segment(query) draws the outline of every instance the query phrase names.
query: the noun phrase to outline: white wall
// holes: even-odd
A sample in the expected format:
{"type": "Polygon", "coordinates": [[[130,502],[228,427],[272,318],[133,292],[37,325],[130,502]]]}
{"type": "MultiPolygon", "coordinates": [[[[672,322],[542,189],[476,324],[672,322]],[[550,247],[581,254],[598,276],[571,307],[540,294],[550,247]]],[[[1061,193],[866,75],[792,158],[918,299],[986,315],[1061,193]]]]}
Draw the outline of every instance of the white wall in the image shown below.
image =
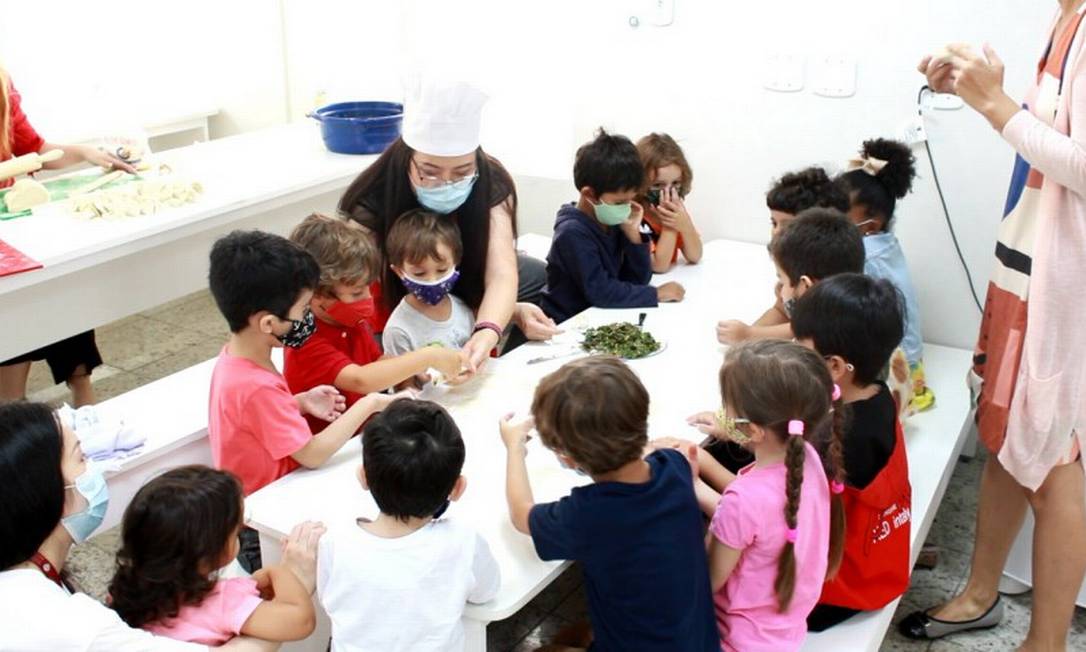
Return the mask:
{"type": "MultiPolygon", "coordinates": [[[[682,143],[696,173],[691,209],[704,235],[763,242],[769,237],[763,194],[773,176],[815,162],[838,168],[868,136],[896,136],[906,119],[915,114],[915,96],[923,80],[913,69],[921,55],[950,41],[991,42],[1007,63],[1007,87],[1020,98],[1039,57],[1043,32],[1057,4],[1012,0],[999,3],[978,0],[891,2],[836,0],[743,3],[678,0],[673,26],[629,28],[628,15],[642,11],[645,3],[634,0],[557,0],[532,4],[489,1],[456,4],[430,0],[404,2],[412,29],[430,38],[407,45],[406,59],[425,51],[460,61],[466,77],[480,79],[495,97],[488,113],[484,144],[522,178],[522,229],[544,229],[557,202],[573,197],[570,175],[573,151],[600,125],[636,138],[649,131],[668,131],[682,143]],[[808,92],[779,95],[762,89],[762,60],[772,51],[809,55],[840,53],[859,58],[857,95],[848,99],[826,99],[808,92]]],[[[1013,154],[987,125],[969,110],[932,115],[928,127],[945,192],[979,294],[983,298],[1013,154]]],[[[917,151],[921,173],[912,195],[900,204],[898,229],[920,295],[926,340],[971,348],[980,321],[952,247],[922,149],[917,151]]]]}
{"type": "MultiPolygon", "coordinates": [[[[503,0],[416,0],[351,2],[331,0],[192,0],[182,3],[0,0],[0,61],[14,74],[36,123],[48,133],[82,130],[88,125],[132,124],[145,114],[210,103],[224,112],[212,125],[213,135],[230,134],[301,118],[322,91],[328,99],[400,99],[400,75],[419,68],[441,68],[478,83],[492,95],[485,115],[484,146],[506,163],[520,181],[522,231],[547,231],[557,204],[574,196],[570,175],[574,150],[600,125],[636,138],[649,131],[670,131],[686,149],[696,175],[690,207],[704,235],[763,242],[769,237],[763,194],[773,176],[814,162],[838,167],[867,136],[895,136],[911,115],[921,78],[912,69],[920,55],[949,41],[992,42],[1008,64],[1007,87],[1019,98],[1030,79],[1055,2],[1028,0],[881,0],[783,0],[739,3],[704,0],[676,0],[675,22],[670,27],[628,26],[630,14],[642,15],[652,0],[554,0],[532,3],[503,0]],[[809,93],[777,94],[761,88],[764,55],[782,52],[809,56],[839,52],[859,59],[857,95],[847,99],[826,99],[809,93]]],[[[974,113],[964,110],[930,115],[928,128],[948,203],[979,292],[983,297],[1013,153],[974,113]]],[[[970,348],[978,322],[920,149],[920,174],[913,194],[900,204],[898,228],[921,297],[926,340],[970,348]]]]}
{"type": "Polygon", "coordinates": [[[76,0],[0,0],[0,63],[11,73],[24,97],[26,111],[44,137],[61,141],[109,133],[138,131],[146,122],[209,106],[221,111],[210,123],[213,138],[285,122],[286,113],[281,26],[277,2],[262,0],[143,2],[139,0],[82,1],[76,0]]]}

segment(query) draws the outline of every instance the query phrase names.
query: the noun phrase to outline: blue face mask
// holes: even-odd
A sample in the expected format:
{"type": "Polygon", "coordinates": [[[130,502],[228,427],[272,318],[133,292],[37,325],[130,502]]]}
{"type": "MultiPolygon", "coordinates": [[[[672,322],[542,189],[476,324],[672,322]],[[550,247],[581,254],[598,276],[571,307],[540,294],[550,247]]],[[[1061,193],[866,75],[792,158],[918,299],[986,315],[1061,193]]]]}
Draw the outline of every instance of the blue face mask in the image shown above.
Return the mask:
{"type": "Polygon", "coordinates": [[[405,289],[421,301],[431,306],[435,306],[441,303],[451,290],[459,278],[459,270],[454,269],[443,278],[433,282],[423,282],[414,280],[405,275],[401,279],[405,289]]]}
{"type": "Polygon", "coordinates": [[[72,485],[67,485],[65,489],[73,488],[87,501],[87,507],[80,511],[62,518],[61,523],[76,543],[83,543],[101,524],[108,508],[109,497],[108,486],[100,469],[89,468],[78,477],[72,485]]]}
{"type": "Polygon", "coordinates": [[[440,214],[448,214],[460,207],[466,200],[471,193],[479,174],[475,174],[468,178],[460,180],[450,184],[444,184],[436,188],[414,187],[415,193],[420,204],[427,209],[440,214]]]}

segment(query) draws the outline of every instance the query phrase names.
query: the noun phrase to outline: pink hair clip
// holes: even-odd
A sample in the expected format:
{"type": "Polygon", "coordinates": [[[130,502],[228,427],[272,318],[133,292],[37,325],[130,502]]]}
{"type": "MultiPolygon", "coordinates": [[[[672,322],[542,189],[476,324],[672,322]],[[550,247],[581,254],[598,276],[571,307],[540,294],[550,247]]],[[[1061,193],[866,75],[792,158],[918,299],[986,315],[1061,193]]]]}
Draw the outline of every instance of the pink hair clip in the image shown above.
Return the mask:
{"type": "Polygon", "coordinates": [[[798,528],[788,528],[786,531],[786,538],[789,543],[796,543],[798,536],[798,528]]]}
{"type": "Polygon", "coordinates": [[[843,493],[844,489],[844,485],[840,481],[834,480],[830,483],[831,492],[834,494],[839,494],[843,493]]]}
{"type": "Polygon", "coordinates": [[[789,435],[796,436],[803,436],[805,427],[803,420],[790,420],[788,423],[788,431],[789,435]]]}
{"type": "Polygon", "coordinates": [[[833,386],[833,391],[831,396],[833,401],[838,401],[841,397],[841,390],[840,386],[835,383],[833,386]]]}

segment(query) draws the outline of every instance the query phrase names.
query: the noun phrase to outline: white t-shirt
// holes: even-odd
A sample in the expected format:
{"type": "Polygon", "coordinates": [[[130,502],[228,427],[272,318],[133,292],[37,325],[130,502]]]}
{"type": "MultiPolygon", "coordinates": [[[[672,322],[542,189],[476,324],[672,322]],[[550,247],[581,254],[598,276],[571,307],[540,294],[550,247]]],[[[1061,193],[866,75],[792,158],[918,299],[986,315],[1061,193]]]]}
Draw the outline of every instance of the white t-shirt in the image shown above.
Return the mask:
{"type": "Polygon", "coordinates": [[[37,569],[16,569],[0,572],[0,652],[207,652],[207,647],[154,636],[144,630],[129,628],[114,611],[85,594],[71,594],[50,580],[37,569]]]}
{"type": "Polygon", "coordinates": [[[377,537],[353,523],[331,528],[319,543],[317,594],[332,623],[332,647],[333,651],[412,652],[463,651],[464,635],[461,619],[466,602],[483,603],[495,597],[500,584],[500,571],[486,541],[471,528],[453,519],[442,519],[430,523],[407,536],[391,539],[377,537]]]}
{"type": "Polygon", "coordinates": [[[400,302],[391,314],[385,326],[382,337],[382,343],[385,354],[395,356],[419,349],[437,342],[446,348],[461,349],[471,337],[474,326],[474,315],[470,308],[460,298],[449,294],[452,304],[450,316],[446,321],[435,321],[420,312],[405,299],[400,302]]]}

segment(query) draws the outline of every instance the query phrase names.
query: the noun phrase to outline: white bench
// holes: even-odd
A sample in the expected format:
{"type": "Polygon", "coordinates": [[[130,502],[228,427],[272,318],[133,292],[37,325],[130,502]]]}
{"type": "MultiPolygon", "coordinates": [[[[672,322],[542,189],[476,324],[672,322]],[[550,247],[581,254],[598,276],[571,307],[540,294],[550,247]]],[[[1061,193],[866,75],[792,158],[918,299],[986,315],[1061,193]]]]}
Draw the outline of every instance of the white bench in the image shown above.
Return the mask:
{"type": "MultiPolygon", "coordinates": [[[[964,377],[971,362],[971,351],[926,344],[924,358],[927,381],[937,397],[936,406],[932,410],[914,415],[906,421],[905,431],[912,495],[911,560],[914,564],[927,537],[964,443],[968,438],[972,423],[962,419],[969,413],[969,396],[964,377]]],[[[825,632],[810,634],[802,649],[806,652],[877,651],[885,636],[900,599],[879,610],[860,614],[825,632]]]]}

